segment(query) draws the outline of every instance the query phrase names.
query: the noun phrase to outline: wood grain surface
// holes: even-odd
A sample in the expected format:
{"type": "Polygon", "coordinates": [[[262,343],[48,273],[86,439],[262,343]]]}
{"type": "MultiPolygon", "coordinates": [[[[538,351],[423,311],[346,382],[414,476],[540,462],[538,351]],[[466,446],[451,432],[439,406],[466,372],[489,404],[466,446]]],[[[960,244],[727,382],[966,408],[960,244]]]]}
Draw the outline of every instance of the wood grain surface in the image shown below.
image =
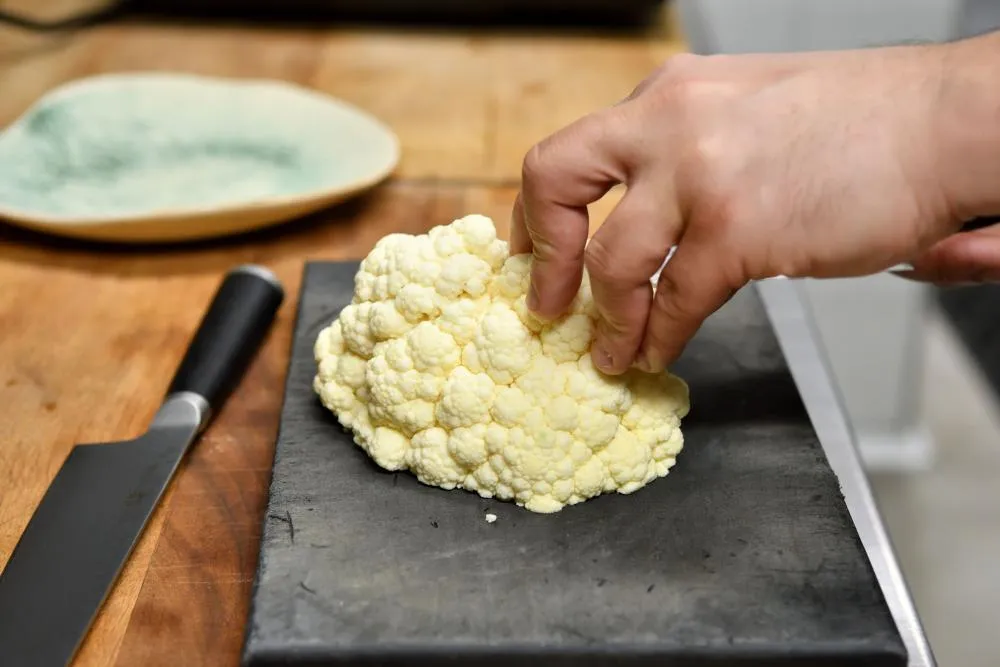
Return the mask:
{"type": "MultiPolygon", "coordinates": [[[[44,92],[65,81],[95,73],[147,69],[291,80],[338,96],[376,113],[400,134],[404,154],[397,176],[368,195],[306,219],[240,237],[171,247],[114,247],[52,239],[0,224],[0,565],[5,563],[39,500],[73,444],[133,437],[144,431],[223,272],[239,262],[260,262],[276,272],[291,296],[281,309],[274,330],[243,381],[187,459],[80,651],[75,665],[237,665],[253,576],[301,271],[305,260],[360,258],[387,232],[419,232],[472,211],[491,215],[505,232],[525,150],[550,132],[588,112],[617,101],[662,60],[683,47],[667,15],[665,26],[632,36],[568,35],[314,27],[189,26],[124,23],[57,35],[37,35],[0,26],[0,127],[10,123],[44,92]]],[[[84,0],[0,2],[0,7],[53,17],[88,4],[84,0]]],[[[614,193],[594,206],[595,227],[617,199],[614,193]]]]}

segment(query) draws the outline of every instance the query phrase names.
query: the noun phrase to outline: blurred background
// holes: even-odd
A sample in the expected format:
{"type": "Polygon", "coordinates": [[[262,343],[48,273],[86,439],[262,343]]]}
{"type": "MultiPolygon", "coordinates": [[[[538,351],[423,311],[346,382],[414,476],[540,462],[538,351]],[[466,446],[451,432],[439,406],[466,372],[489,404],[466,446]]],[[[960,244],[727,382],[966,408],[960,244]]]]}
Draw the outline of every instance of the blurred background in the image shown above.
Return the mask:
{"type": "MultiPolygon", "coordinates": [[[[1000,288],[991,286],[937,290],[886,275],[851,280],[811,281],[807,287],[809,304],[902,566],[938,661],[944,667],[995,667],[1000,664],[994,638],[1000,615],[1000,393],[1000,288]]],[[[671,27],[693,52],[707,53],[847,48],[914,41],[943,41],[1000,27],[1000,0],[677,0],[671,5],[678,21],[671,27]]],[[[488,22],[546,11],[546,23],[553,32],[582,13],[598,24],[613,15],[617,24],[629,8],[634,22],[652,21],[662,2],[619,3],[594,0],[488,2],[380,0],[341,3],[334,0],[137,0],[124,6],[160,16],[214,14],[307,20],[332,7],[357,19],[377,20],[381,14],[418,19],[445,17],[488,22]]],[[[0,0],[0,9],[52,18],[96,4],[73,0],[0,0]]],[[[0,43],[0,77],[8,67],[25,105],[33,94],[31,61],[0,43]]],[[[522,151],[517,145],[496,160],[517,159],[522,151]]],[[[436,148],[436,137],[425,137],[426,151],[436,148]]],[[[624,90],[637,82],[623,81],[624,90]]]]}

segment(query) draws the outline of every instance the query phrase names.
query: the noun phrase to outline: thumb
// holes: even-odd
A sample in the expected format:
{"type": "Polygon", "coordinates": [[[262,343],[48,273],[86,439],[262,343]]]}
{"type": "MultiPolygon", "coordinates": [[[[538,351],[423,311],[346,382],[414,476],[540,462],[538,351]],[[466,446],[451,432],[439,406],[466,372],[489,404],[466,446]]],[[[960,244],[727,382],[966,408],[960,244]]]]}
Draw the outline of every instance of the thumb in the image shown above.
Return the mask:
{"type": "Polygon", "coordinates": [[[989,227],[980,230],[955,234],[937,243],[911,263],[913,270],[898,273],[900,276],[920,281],[945,284],[986,282],[1000,280],[1000,229],[989,227]]]}
{"type": "Polygon", "coordinates": [[[653,300],[637,365],[640,369],[654,373],[662,371],[676,360],[707,317],[723,306],[747,280],[733,280],[723,271],[717,246],[706,237],[685,235],[668,263],[661,273],[653,300]]]}

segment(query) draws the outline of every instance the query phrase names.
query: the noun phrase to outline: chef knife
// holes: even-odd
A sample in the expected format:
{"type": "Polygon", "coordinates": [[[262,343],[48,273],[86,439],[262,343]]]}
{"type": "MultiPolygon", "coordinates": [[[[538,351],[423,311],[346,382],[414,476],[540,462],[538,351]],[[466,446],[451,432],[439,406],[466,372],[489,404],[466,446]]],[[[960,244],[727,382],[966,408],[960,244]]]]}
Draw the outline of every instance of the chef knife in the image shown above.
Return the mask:
{"type": "Polygon", "coordinates": [[[0,576],[0,664],[22,667],[60,667],[70,663],[186,452],[233,389],[266,334],[283,299],[285,291],[271,271],[253,264],[233,268],[223,279],[198,328],[147,432],[134,440],[74,446],[33,515],[0,576]]]}

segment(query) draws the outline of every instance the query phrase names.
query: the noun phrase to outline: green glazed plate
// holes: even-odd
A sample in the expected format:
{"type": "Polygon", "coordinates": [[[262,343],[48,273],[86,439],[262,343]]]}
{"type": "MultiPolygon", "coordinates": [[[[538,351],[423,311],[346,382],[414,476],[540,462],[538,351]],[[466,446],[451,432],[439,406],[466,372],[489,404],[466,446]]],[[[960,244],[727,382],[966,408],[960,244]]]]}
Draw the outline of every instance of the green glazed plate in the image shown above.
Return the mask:
{"type": "Polygon", "coordinates": [[[74,80],[46,94],[0,135],[0,219],[49,233],[102,240],[159,242],[222,236],[289,220],[343,200],[381,182],[393,172],[400,158],[400,143],[391,129],[366,112],[330,96],[286,82],[255,79],[223,79],[190,74],[130,72],[74,80]]]}

